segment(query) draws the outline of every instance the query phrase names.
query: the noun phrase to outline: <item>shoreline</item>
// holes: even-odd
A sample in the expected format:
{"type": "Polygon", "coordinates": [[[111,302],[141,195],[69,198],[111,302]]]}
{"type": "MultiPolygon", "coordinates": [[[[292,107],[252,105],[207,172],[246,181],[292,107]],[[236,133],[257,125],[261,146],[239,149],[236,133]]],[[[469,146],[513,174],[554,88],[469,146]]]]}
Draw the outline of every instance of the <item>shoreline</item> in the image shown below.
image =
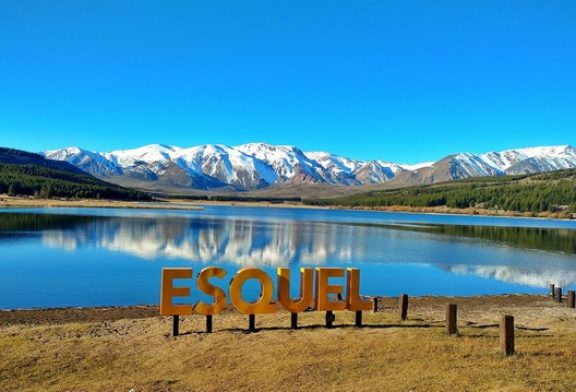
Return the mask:
{"type": "MultiPolygon", "coordinates": [[[[159,309],[159,304],[144,304],[120,305],[106,305],[84,306],[78,305],[62,306],[40,307],[1,308],[0,312],[10,312],[29,311],[40,312],[44,311],[93,310],[126,309],[140,308],[147,309],[152,308],[159,309]]],[[[536,299],[549,298],[549,296],[544,294],[510,293],[503,293],[499,294],[462,295],[453,296],[447,295],[433,295],[411,296],[410,299],[430,301],[449,299],[470,300],[484,300],[510,298],[531,299],[536,299]]],[[[380,300],[391,300],[398,297],[393,296],[361,296],[364,298],[377,298],[380,300]]],[[[232,304],[227,303],[225,310],[233,310],[232,304]]]]}
{"type": "Polygon", "coordinates": [[[219,201],[175,199],[160,199],[156,201],[148,202],[101,200],[78,200],[38,199],[4,196],[0,196],[0,209],[21,208],[111,208],[144,209],[195,211],[203,210],[203,206],[261,207],[259,208],[287,208],[346,211],[383,212],[419,214],[457,216],[476,216],[533,219],[548,219],[570,221],[576,220],[576,214],[568,214],[561,212],[527,213],[523,213],[499,210],[489,210],[472,208],[462,209],[443,207],[415,207],[403,206],[373,207],[327,206],[309,205],[297,202],[237,201],[219,201]]]}
{"type": "Polygon", "coordinates": [[[133,201],[99,200],[94,200],[90,199],[80,200],[42,199],[38,199],[2,196],[0,199],[0,209],[29,208],[114,208],[137,209],[183,210],[201,210],[202,207],[191,203],[184,205],[180,203],[176,204],[161,200],[149,202],[133,201]]]}
{"type": "MultiPolygon", "coordinates": [[[[59,323],[76,322],[80,320],[88,322],[107,318],[112,319],[161,317],[159,313],[159,306],[155,304],[138,304],[140,305],[86,306],[77,306],[0,309],[0,326],[6,323],[32,322],[37,323],[59,323]]],[[[447,303],[456,303],[469,308],[473,308],[480,312],[484,312],[495,307],[517,308],[556,305],[549,296],[542,294],[496,294],[492,295],[456,296],[409,296],[411,308],[440,308],[447,303]]],[[[380,307],[390,309],[397,307],[398,297],[377,296],[380,307]]],[[[240,314],[229,302],[222,312],[222,315],[240,314]]],[[[280,308],[276,314],[289,314],[284,309],[280,308]]],[[[204,317],[196,313],[189,318],[201,318],[204,317]]],[[[567,308],[567,303],[558,305],[567,308]]],[[[576,332],[576,323],[573,328],[576,332]]],[[[311,313],[323,313],[313,311],[311,313]]]]}
{"type": "Polygon", "coordinates": [[[341,209],[353,211],[364,211],[387,212],[438,215],[463,216],[480,216],[495,217],[537,219],[549,219],[571,221],[576,220],[576,214],[566,214],[561,212],[551,213],[547,212],[541,213],[537,213],[525,212],[525,213],[500,210],[491,210],[471,208],[461,209],[446,207],[422,207],[400,206],[376,207],[371,207],[357,206],[353,207],[343,206],[334,206],[334,208],[326,207],[329,209],[341,209]]]}

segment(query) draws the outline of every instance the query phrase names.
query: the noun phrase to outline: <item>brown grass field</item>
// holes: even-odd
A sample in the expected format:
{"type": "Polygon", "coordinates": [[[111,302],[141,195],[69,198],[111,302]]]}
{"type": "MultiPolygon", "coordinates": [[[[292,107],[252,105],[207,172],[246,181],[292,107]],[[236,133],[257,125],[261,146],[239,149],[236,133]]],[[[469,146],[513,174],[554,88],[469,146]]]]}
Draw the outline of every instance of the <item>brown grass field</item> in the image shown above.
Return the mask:
{"type": "Polygon", "coordinates": [[[285,312],[257,317],[257,332],[247,333],[247,317],[229,309],[214,319],[214,333],[204,334],[204,319],[200,314],[184,318],[181,323],[181,336],[170,337],[172,319],[159,317],[157,307],[147,307],[0,311],[0,391],[7,391],[149,391],[320,390],[337,391],[360,390],[391,391],[576,391],[576,311],[542,296],[497,296],[491,297],[457,298],[430,297],[410,299],[409,321],[399,322],[396,299],[384,299],[380,312],[364,312],[364,328],[353,327],[353,312],[336,312],[335,329],[324,329],[324,313],[306,312],[300,315],[300,330],[289,330],[289,314],[285,312]],[[516,355],[506,358],[499,352],[498,321],[502,314],[513,314],[516,320],[516,355]],[[446,303],[458,303],[460,336],[447,336],[444,329],[444,312],[446,303]]]}

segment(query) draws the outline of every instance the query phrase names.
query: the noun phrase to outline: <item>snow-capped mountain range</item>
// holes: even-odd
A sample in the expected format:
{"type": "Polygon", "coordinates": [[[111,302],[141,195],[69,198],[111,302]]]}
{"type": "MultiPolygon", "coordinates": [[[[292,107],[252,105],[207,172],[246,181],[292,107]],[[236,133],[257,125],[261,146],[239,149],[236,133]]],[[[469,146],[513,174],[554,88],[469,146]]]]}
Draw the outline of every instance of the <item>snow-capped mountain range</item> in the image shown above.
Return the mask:
{"type": "Polygon", "coordinates": [[[97,177],[123,185],[158,190],[167,189],[190,189],[210,191],[228,190],[247,191],[288,184],[326,184],[344,186],[356,186],[387,183],[404,184],[431,183],[469,177],[542,172],[576,167],[576,149],[568,145],[514,149],[480,154],[462,153],[448,156],[436,162],[429,162],[413,165],[399,164],[381,160],[365,161],[355,160],[325,152],[304,152],[295,146],[273,145],[262,143],[251,143],[237,146],[215,145],[203,145],[186,148],[156,144],[133,149],[108,152],[94,152],[75,147],[43,152],[44,156],[49,159],[69,162],[80,169],[97,177]]]}

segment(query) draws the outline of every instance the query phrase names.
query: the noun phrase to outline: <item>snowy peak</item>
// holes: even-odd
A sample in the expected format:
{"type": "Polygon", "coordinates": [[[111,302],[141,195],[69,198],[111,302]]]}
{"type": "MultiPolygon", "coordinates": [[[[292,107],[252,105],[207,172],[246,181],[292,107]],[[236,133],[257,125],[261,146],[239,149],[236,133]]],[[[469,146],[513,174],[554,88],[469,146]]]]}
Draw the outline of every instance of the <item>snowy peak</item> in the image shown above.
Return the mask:
{"type": "Polygon", "coordinates": [[[425,162],[417,164],[399,164],[399,166],[403,169],[407,171],[411,171],[420,169],[426,167],[430,167],[435,163],[432,161],[428,162],[425,162]]]}
{"type": "Polygon", "coordinates": [[[358,169],[354,173],[356,177],[361,184],[375,184],[387,182],[395,178],[397,174],[405,170],[400,165],[393,163],[378,160],[374,160],[365,163],[358,169]]]}
{"type": "Polygon", "coordinates": [[[328,170],[335,170],[339,172],[347,173],[351,173],[358,169],[364,165],[362,161],[353,160],[343,157],[331,154],[327,152],[307,152],[306,155],[309,159],[314,160],[324,168],[328,170]]]}
{"type": "Polygon", "coordinates": [[[114,162],[109,160],[103,155],[99,153],[88,151],[78,147],[71,147],[60,150],[56,150],[48,151],[43,154],[46,158],[54,160],[66,161],[84,171],[97,177],[104,178],[112,176],[118,176],[122,174],[122,167],[114,162]]]}
{"type": "Polygon", "coordinates": [[[531,158],[538,157],[559,157],[572,156],[576,155],[576,150],[572,146],[568,145],[562,145],[558,146],[554,146],[534,147],[524,148],[513,150],[507,150],[503,152],[516,152],[522,154],[531,158]]]}
{"type": "Polygon", "coordinates": [[[504,172],[499,168],[493,165],[489,162],[479,155],[468,153],[461,153],[454,156],[453,161],[463,170],[464,174],[462,177],[468,177],[489,176],[500,175],[504,172]]]}
{"type": "Polygon", "coordinates": [[[323,182],[325,179],[322,166],[314,160],[307,157],[302,150],[296,147],[280,145],[276,146],[263,143],[250,143],[234,147],[245,154],[253,157],[274,169],[279,181],[284,182],[323,182]]]}
{"type": "Polygon", "coordinates": [[[424,183],[444,181],[462,178],[485,176],[494,176],[508,174],[525,174],[572,168],[576,168],[576,150],[568,145],[558,146],[535,147],[516,149],[510,149],[499,152],[490,152],[481,154],[461,153],[447,157],[433,164],[426,174],[421,170],[416,170],[421,175],[417,178],[424,183]]]}
{"type": "Polygon", "coordinates": [[[401,185],[405,180],[411,183],[429,183],[470,177],[530,173],[572,168],[576,168],[576,149],[569,145],[532,147],[477,154],[465,152],[452,155],[438,161],[411,165],[393,163],[382,160],[363,161],[355,160],[321,151],[305,152],[294,146],[259,143],[249,143],[236,146],[217,144],[208,144],[184,148],[161,144],[152,144],[133,149],[104,152],[92,152],[75,146],[43,153],[46,158],[68,162],[88,173],[120,184],[136,186],[148,189],[161,189],[168,187],[208,190],[227,189],[241,191],[258,189],[275,185],[311,183],[345,186],[386,183],[392,180],[401,185]]]}
{"type": "Polygon", "coordinates": [[[522,171],[518,170],[517,166],[521,164],[524,168],[529,160],[533,163],[533,167],[529,172],[538,172],[563,169],[573,168],[576,161],[576,149],[568,145],[555,146],[533,147],[526,148],[505,150],[501,152],[492,152],[480,155],[480,157],[497,169],[509,174],[518,174],[522,171]]]}

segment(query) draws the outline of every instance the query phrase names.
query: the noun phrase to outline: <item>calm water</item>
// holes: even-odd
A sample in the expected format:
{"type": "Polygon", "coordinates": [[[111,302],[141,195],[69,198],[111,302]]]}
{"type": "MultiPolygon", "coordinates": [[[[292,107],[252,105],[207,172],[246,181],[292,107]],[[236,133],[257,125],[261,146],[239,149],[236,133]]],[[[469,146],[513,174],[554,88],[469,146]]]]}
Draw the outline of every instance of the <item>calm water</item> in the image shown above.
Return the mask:
{"type": "MultiPolygon", "coordinates": [[[[26,209],[0,211],[0,308],[158,304],[160,272],[163,267],[192,267],[195,273],[205,266],[216,265],[228,270],[229,274],[220,286],[226,289],[229,279],[242,266],[259,266],[274,275],[277,266],[290,266],[295,272],[299,266],[353,266],[361,268],[361,292],[366,295],[397,295],[401,292],[417,295],[466,295],[516,293],[545,293],[549,282],[574,287],[576,283],[576,222],[532,219],[452,216],[374,212],[242,207],[208,207],[200,211],[93,209],[26,209]]],[[[253,297],[259,289],[254,283],[246,286],[246,294],[253,297]]],[[[192,301],[204,297],[192,290],[192,301]]]]}

